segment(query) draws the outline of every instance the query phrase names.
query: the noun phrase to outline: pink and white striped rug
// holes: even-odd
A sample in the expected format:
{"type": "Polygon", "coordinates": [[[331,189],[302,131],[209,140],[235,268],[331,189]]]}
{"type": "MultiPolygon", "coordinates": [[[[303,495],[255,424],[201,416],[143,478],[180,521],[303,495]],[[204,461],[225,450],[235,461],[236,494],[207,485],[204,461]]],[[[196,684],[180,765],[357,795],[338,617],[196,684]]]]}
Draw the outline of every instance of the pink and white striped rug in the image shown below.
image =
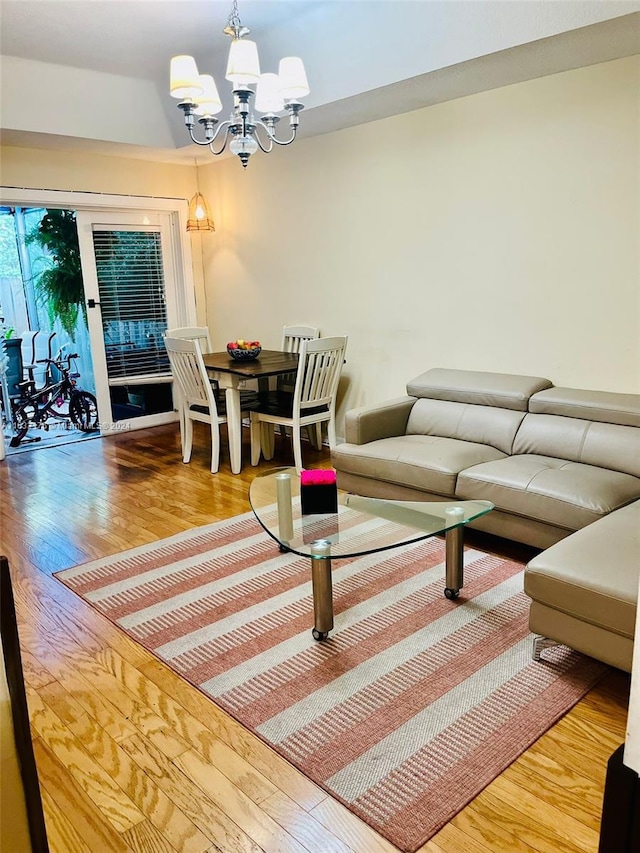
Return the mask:
{"type": "MultiPolygon", "coordinates": [[[[319,644],[311,639],[312,607],[309,559],[281,553],[250,513],[58,573],[56,577],[146,647],[403,851],[415,851],[580,699],[605,671],[604,666],[562,647],[548,651],[545,663],[533,663],[527,623],[529,599],[523,594],[522,565],[471,549],[465,550],[465,586],[457,603],[443,598],[444,544],[440,538],[360,558],[333,561],[335,627],[328,640],[319,644]]],[[[372,522],[383,529],[387,521],[372,522]]]]}

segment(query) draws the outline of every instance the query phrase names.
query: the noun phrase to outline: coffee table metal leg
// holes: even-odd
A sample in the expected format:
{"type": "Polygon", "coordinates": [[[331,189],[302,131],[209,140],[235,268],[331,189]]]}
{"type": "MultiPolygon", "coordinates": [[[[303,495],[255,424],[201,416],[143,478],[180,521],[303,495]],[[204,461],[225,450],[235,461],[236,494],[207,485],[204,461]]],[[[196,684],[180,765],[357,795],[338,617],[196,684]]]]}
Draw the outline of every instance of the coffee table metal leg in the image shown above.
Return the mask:
{"type": "Polygon", "coordinates": [[[313,598],[314,606],[314,627],[311,635],[317,640],[325,640],[334,624],[333,616],[332,581],[330,547],[330,543],[320,541],[311,545],[312,556],[311,561],[313,598]]]}
{"type": "Polygon", "coordinates": [[[463,571],[463,555],[464,551],[463,547],[464,527],[461,525],[456,527],[448,529],[445,534],[446,546],[446,584],[444,592],[446,597],[453,600],[457,598],[464,582],[463,571]]]}

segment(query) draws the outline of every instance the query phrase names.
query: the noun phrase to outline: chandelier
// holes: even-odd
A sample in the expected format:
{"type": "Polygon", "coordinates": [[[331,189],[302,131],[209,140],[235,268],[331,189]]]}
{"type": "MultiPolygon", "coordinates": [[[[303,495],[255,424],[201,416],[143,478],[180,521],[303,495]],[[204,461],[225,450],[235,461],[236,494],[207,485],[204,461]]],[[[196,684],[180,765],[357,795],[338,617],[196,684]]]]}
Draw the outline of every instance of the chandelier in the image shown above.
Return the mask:
{"type": "Polygon", "coordinates": [[[211,75],[199,73],[193,56],[182,55],[171,58],[170,81],[170,95],[182,101],[177,105],[184,115],[184,121],[192,141],[198,145],[207,146],[214,155],[222,154],[230,139],[229,150],[238,156],[245,168],[251,155],[260,150],[268,154],[275,144],[284,146],[294,142],[299,124],[299,115],[304,106],[299,100],[310,93],[302,59],[295,57],[286,57],[280,60],[278,73],[261,73],[256,42],[244,38],[251,31],[240,22],[236,0],[234,0],[227,27],[222,31],[232,39],[226,70],[226,79],[232,83],[233,109],[229,119],[221,122],[215,117],[223,108],[214,79],[211,75]],[[276,127],[281,118],[277,113],[288,112],[290,136],[284,140],[276,138],[276,127]],[[203,129],[204,139],[197,139],[194,132],[195,115],[203,129]],[[255,111],[263,114],[256,118],[250,106],[251,98],[255,94],[255,111]],[[256,85],[255,93],[250,86],[256,85]],[[221,138],[221,143],[214,145],[221,138]]]}

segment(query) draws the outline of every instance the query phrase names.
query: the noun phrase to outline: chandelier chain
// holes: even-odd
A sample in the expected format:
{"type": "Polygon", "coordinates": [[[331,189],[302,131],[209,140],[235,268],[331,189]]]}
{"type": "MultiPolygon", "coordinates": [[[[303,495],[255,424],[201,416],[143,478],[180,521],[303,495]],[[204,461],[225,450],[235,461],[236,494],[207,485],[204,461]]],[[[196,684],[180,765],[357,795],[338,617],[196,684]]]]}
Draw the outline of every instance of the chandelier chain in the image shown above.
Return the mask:
{"type": "Polygon", "coordinates": [[[237,0],[233,0],[232,10],[229,16],[228,23],[229,27],[235,30],[239,30],[242,26],[239,14],[237,0]]]}

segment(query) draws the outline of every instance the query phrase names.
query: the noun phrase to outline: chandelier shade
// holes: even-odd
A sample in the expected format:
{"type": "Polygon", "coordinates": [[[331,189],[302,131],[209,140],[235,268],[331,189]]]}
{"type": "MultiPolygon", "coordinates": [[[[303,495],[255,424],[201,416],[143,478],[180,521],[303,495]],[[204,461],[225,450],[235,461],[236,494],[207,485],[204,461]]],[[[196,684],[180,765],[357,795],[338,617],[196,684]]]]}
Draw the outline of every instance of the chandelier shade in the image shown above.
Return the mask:
{"type": "Polygon", "coordinates": [[[199,80],[202,87],[202,94],[193,98],[194,103],[197,105],[194,111],[196,115],[202,116],[205,115],[214,115],[220,112],[223,107],[214,79],[211,75],[204,74],[199,76],[199,80]]]}
{"type": "Polygon", "coordinates": [[[279,69],[280,90],[283,98],[290,99],[297,99],[302,98],[309,94],[309,88],[305,70],[302,60],[298,57],[286,57],[280,60],[279,69]]]}
{"type": "Polygon", "coordinates": [[[173,98],[193,98],[202,94],[202,87],[200,83],[198,71],[195,60],[192,56],[183,55],[173,56],[171,61],[170,74],[170,92],[173,98]]]}
{"type": "Polygon", "coordinates": [[[191,139],[197,145],[208,146],[212,154],[221,155],[229,142],[229,150],[239,158],[245,168],[250,157],[259,150],[269,154],[275,145],[286,146],[295,140],[299,125],[299,116],[304,107],[300,99],[306,97],[310,91],[305,69],[301,58],[293,56],[280,59],[278,73],[261,73],[257,45],[244,37],[251,31],[240,22],[236,0],[235,0],[224,33],[232,38],[226,70],[226,78],[232,84],[233,106],[230,118],[220,122],[215,116],[224,108],[212,75],[199,73],[195,60],[191,55],[176,55],[170,61],[170,95],[180,100],[178,107],[183,113],[184,122],[191,139]],[[277,113],[288,113],[289,133],[287,139],[276,136],[276,125],[282,119],[277,113]],[[197,138],[195,125],[196,117],[205,138],[197,138]],[[255,111],[261,115],[254,115],[251,103],[255,94],[255,111]]]}
{"type": "Polygon", "coordinates": [[[233,39],[230,49],[225,78],[234,84],[243,85],[249,85],[256,84],[260,78],[260,68],[257,47],[255,42],[244,39],[233,39]]]}
{"type": "Polygon", "coordinates": [[[267,113],[275,113],[283,111],[285,107],[284,100],[280,88],[280,79],[278,75],[274,73],[264,73],[261,76],[257,86],[255,104],[256,110],[267,113]]]}

